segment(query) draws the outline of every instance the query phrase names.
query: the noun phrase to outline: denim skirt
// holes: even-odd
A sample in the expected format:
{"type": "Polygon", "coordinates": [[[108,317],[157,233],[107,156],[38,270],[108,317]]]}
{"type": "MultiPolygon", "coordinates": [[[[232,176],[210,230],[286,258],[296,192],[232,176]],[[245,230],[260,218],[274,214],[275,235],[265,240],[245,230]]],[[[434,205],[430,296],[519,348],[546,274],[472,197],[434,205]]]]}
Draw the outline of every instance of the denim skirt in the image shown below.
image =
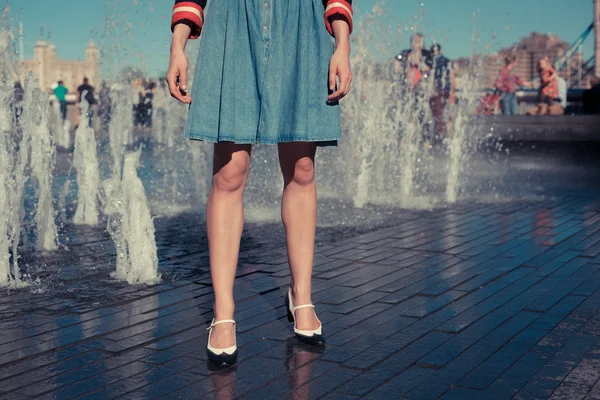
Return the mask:
{"type": "Polygon", "coordinates": [[[200,38],[198,59],[191,91],[192,100],[186,126],[186,137],[213,142],[233,142],[241,144],[295,142],[315,142],[319,145],[336,145],[341,135],[339,105],[327,103],[329,62],[335,47],[323,21],[324,9],[323,0],[213,0],[207,5],[205,21],[200,38]]]}

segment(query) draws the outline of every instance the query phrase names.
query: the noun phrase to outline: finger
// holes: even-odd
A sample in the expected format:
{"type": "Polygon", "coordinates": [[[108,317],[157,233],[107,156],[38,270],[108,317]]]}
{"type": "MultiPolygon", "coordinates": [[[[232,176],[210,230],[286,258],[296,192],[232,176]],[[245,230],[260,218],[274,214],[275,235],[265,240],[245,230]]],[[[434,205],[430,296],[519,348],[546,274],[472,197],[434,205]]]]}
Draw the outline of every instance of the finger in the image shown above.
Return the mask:
{"type": "Polygon", "coordinates": [[[338,101],[343,97],[343,93],[344,89],[340,86],[337,90],[328,97],[328,100],[331,102],[336,102],[338,101]]]}
{"type": "Polygon", "coordinates": [[[166,79],[168,86],[170,94],[174,97],[175,97],[177,84],[176,81],[176,77],[173,73],[169,72],[166,77],[166,79]]]}
{"type": "Polygon", "coordinates": [[[334,93],[336,82],[337,72],[336,74],[337,69],[335,66],[331,65],[330,64],[329,75],[329,91],[334,93]]]}
{"type": "Polygon", "coordinates": [[[181,90],[181,91],[186,92],[187,90],[188,81],[187,80],[187,68],[183,68],[183,69],[184,70],[180,71],[179,82],[179,86],[181,90]]]}
{"type": "Polygon", "coordinates": [[[351,79],[349,79],[344,92],[344,96],[348,95],[348,93],[349,93],[351,89],[352,77],[349,78],[351,79]]]}
{"type": "Polygon", "coordinates": [[[175,74],[170,74],[167,76],[167,80],[171,96],[180,101],[185,103],[185,100],[178,87],[177,82],[177,78],[175,74]]]}
{"type": "Polygon", "coordinates": [[[345,90],[348,83],[349,77],[346,75],[340,75],[340,81],[338,87],[338,88],[334,93],[329,96],[329,100],[332,101],[336,101],[340,100],[343,96],[345,90]]]}

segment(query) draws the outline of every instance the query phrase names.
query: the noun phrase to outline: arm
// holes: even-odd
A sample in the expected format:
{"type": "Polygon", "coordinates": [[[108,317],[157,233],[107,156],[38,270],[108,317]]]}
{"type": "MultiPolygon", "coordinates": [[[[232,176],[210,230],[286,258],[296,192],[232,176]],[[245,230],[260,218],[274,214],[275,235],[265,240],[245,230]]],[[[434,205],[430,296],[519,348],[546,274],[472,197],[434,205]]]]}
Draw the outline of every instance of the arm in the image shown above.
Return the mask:
{"type": "Polygon", "coordinates": [[[515,80],[518,86],[521,87],[526,85],[526,82],[524,81],[519,77],[515,75],[515,80]]]}
{"type": "Polygon", "coordinates": [[[334,21],[341,20],[345,21],[349,28],[349,33],[351,33],[353,29],[353,17],[352,0],[323,0],[326,6],[324,18],[327,29],[332,36],[337,36],[335,30],[336,30],[334,21]]]}
{"type": "Polygon", "coordinates": [[[338,101],[349,93],[352,78],[350,64],[350,25],[346,20],[338,16],[333,16],[331,24],[336,44],[336,49],[330,61],[329,82],[329,88],[332,93],[329,95],[328,99],[331,103],[338,101]],[[338,87],[334,93],[337,78],[339,78],[338,87]]]}
{"type": "Polygon", "coordinates": [[[330,61],[329,76],[329,89],[331,93],[328,97],[328,101],[333,102],[338,101],[349,93],[352,79],[350,65],[350,36],[353,26],[353,19],[352,0],[324,0],[324,4],[326,5],[324,18],[326,27],[330,34],[335,37],[335,52],[330,61]],[[339,79],[337,91],[335,90],[336,82],[339,79]]]}
{"type": "Polygon", "coordinates": [[[552,68],[550,78],[549,76],[549,80],[550,82],[557,81],[558,75],[557,71],[556,70],[552,68]]]}
{"type": "Polygon", "coordinates": [[[189,38],[194,39],[200,36],[201,30],[204,23],[204,9],[206,8],[207,0],[175,0],[175,6],[174,4],[171,25],[171,30],[174,32],[175,25],[184,24],[190,26],[190,31],[189,38]]]}
{"type": "Polygon", "coordinates": [[[187,81],[188,60],[185,54],[185,47],[188,40],[196,38],[200,35],[204,20],[204,14],[203,10],[206,5],[206,0],[200,0],[188,1],[176,0],[173,9],[173,14],[171,24],[171,28],[173,33],[170,51],[170,58],[169,67],[166,79],[168,84],[171,95],[178,100],[186,104],[190,104],[192,100],[188,92],[187,81]]]}
{"type": "Polygon", "coordinates": [[[520,87],[525,87],[529,88],[533,87],[533,82],[529,81],[525,81],[520,78],[521,77],[515,76],[517,85],[520,87]]]}
{"type": "Polygon", "coordinates": [[[192,31],[189,25],[181,23],[176,25],[173,32],[170,54],[169,68],[166,77],[171,95],[178,100],[186,104],[191,104],[191,98],[187,91],[187,80],[188,60],[185,54],[185,47],[192,31]]]}

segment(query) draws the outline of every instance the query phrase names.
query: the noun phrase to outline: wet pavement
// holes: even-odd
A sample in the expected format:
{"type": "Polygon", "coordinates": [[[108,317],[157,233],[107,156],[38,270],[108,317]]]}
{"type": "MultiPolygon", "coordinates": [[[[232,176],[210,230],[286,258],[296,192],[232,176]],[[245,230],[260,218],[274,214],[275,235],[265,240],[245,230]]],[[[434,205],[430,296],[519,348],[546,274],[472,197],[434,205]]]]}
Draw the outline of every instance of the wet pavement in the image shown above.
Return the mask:
{"type": "MultiPolygon", "coordinates": [[[[113,280],[114,246],[104,229],[63,225],[61,235],[66,246],[54,253],[23,252],[21,263],[32,281],[25,290],[0,290],[0,399],[68,399],[72,398],[265,399],[436,399],[600,399],[600,163],[592,157],[564,156],[564,163],[546,164],[558,154],[537,149],[513,153],[510,163],[529,166],[518,169],[502,164],[508,178],[502,182],[502,192],[523,194],[500,202],[467,201],[426,210],[410,210],[379,206],[347,211],[355,219],[365,215],[379,215],[351,226],[329,223],[319,226],[312,296],[329,342],[323,350],[298,343],[286,318],[283,299],[289,280],[282,227],[276,222],[252,222],[246,225],[235,288],[239,354],[238,366],[217,370],[206,360],[206,326],[210,322],[212,301],[202,212],[187,212],[155,219],[162,283],[152,286],[131,286],[113,280]]],[[[321,207],[341,210],[340,202],[325,198],[321,207]]]]}

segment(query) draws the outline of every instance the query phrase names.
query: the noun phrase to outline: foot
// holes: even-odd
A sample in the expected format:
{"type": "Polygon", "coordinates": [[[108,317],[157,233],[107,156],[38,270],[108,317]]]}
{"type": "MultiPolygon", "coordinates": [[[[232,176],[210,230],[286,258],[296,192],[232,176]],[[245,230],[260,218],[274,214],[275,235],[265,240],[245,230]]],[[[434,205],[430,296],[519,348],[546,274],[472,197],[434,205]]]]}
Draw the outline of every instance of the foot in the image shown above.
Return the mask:
{"type": "MultiPolygon", "coordinates": [[[[309,307],[305,308],[302,308],[295,311],[295,327],[300,330],[314,330],[320,327],[320,323],[316,316],[314,309],[309,307]]],[[[292,301],[295,306],[307,304],[312,304],[310,297],[304,298],[294,295],[294,292],[292,290],[292,301]]]]}
{"type": "Polygon", "coordinates": [[[212,329],[210,344],[213,348],[218,349],[223,349],[228,348],[236,344],[236,337],[235,333],[234,324],[230,323],[224,323],[222,324],[215,325],[212,329]]]}

